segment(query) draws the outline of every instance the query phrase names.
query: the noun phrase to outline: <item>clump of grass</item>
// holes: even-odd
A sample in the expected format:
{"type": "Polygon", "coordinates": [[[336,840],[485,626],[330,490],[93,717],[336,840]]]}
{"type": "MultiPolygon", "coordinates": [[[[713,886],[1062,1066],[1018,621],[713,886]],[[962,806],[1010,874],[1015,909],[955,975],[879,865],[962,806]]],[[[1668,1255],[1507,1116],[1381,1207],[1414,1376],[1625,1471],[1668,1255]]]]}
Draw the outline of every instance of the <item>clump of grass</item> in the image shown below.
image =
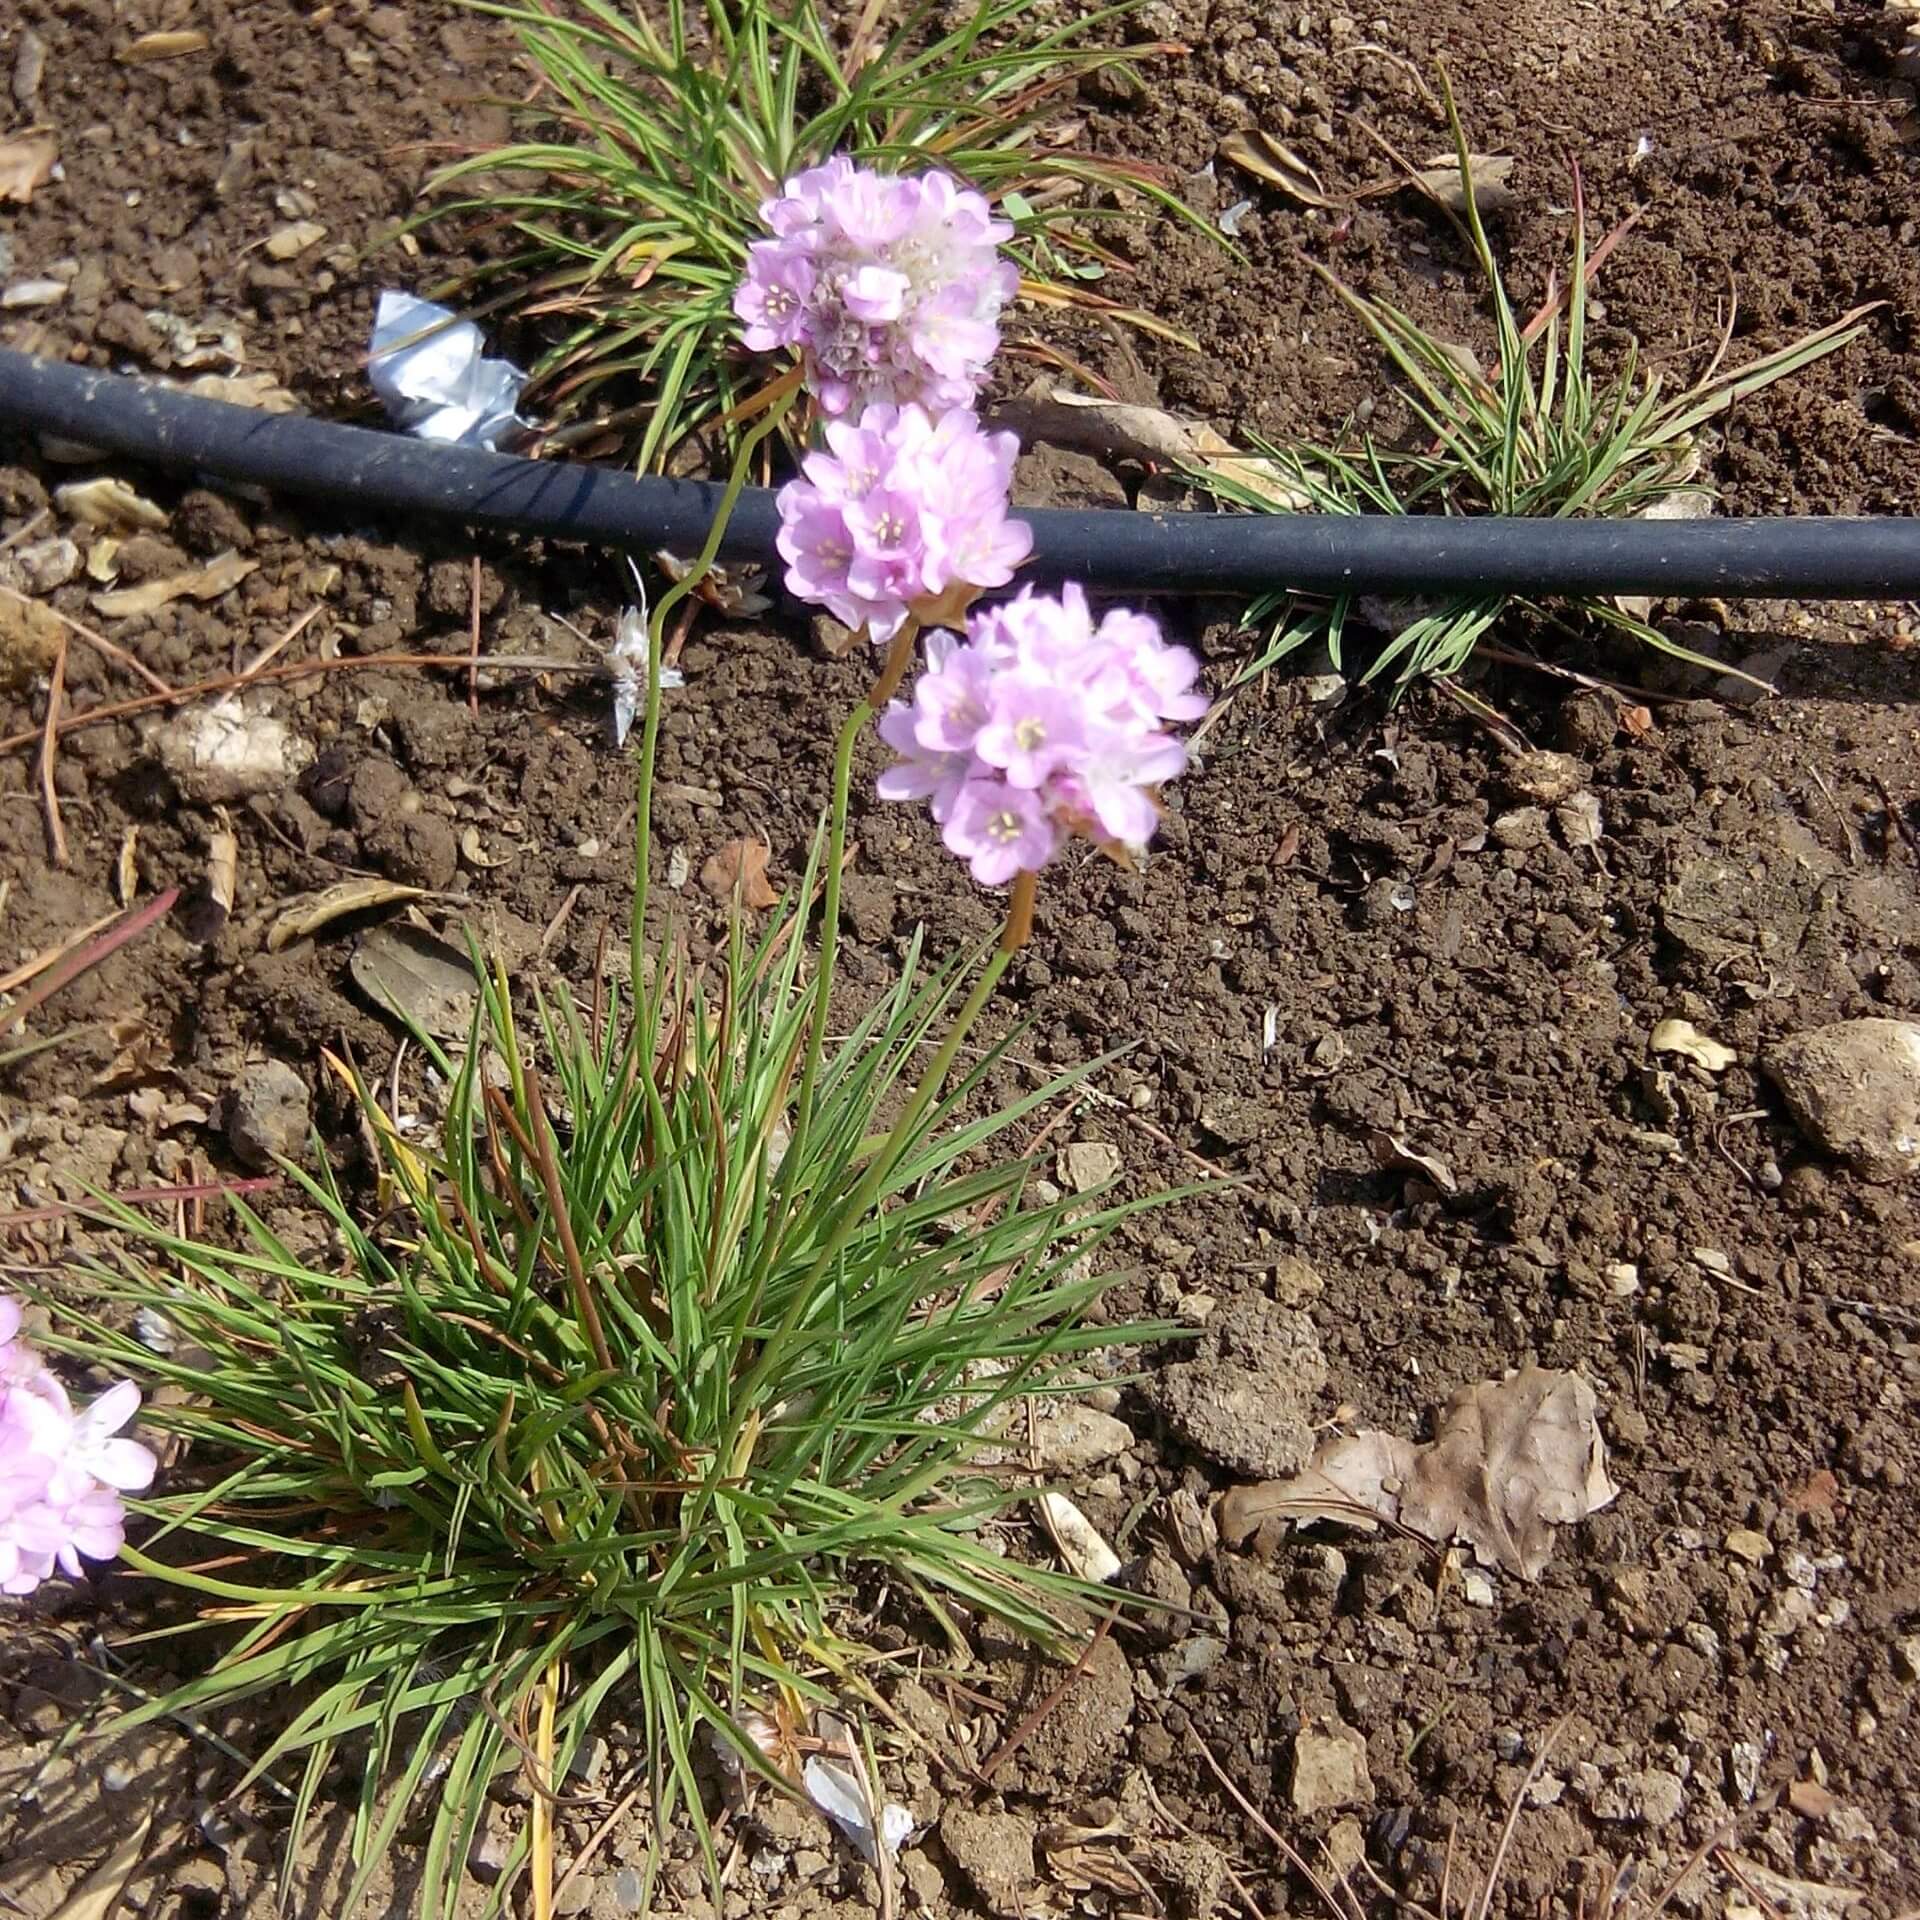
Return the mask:
{"type": "Polygon", "coordinates": [[[1045,25],[1040,0],[984,0],[960,27],[937,31],[932,0],[908,7],[883,34],[880,5],[870,5],[841,45],[817,0],[668,0],[659,10],[595,0],[469,1],[515,26],[544,86],[523,113],[540,135],[463,159],[436,176],[434,220],[472,219],[514,237],[503,257],[441,291],[471,301],[496,280],[507,285],[491,302],[553,327],[556,337],[533,368],[534,390],[557,421],[593,415],[609,391],[626,402],[606,426],[623,431],[640,468],[659,467],[703,421],[732,421],[765,385],[769,368],[742,350],[730,305],[763,200],[788,175],[840,152],[889,167],[942,166],[981,191],[1014,226],[1025,297],[1044,305],[1083,307],[1181,338],[1160,321],[1095,294],[1089,284],[1121,265],[1097,240],[1098,223],[1122,217],[1112,199],[1143,197],[1186,214],[1154,167],[1089,154],[1075,146],[1060,113],[1080,76],[1179,49],[1159,45],[1119,48],[1100,38],[1130,7],[1108,7],[1062,25],[1045,25]]]}
{"type": "MultiPolygon", "coordinates": [[[[237,1790],[269,1772],[292,1792],[289,1876],[316,1801],[343,1769],[352,1783],[353,1911],[396,1836],[425,1837],[419,1912],[451,1915],[496,1774],[521,1771],[531,1807],[488,1911],[530,1870],[536,1913],[552,1890],[554,1796],[603,1713],[637,1724],[650,1772],[653,1858],[677,1816],[687,1816],[718,1880],[695,1764],[700,1735],[745,1767],[793,1785],[759,1730],[801,1731],[814,1708],[861,1698],[867,1654],[845,1632],[847,1589],[864,1568],[952,1634],[960,1616],[989,1616],[1046,1649],[1084,1639],[1095,1588],[1006,1551],[985,1528],[1023,1496],[981,1457],[1017,1396],[1070,1388],[1089,1354],[1172,1331],[1088,1323],[1106,1285],[1093,1257],[1134,1206],[1036,1196],[1016,1134],[1101,1063],[996,1104],[989,1094],[1008,1042],[969,1049],[968,1039],[1018,940],[928,966],[916,940],[895,986],[837,1037],[830,1023],[852,736],[841,735],[831,824],[795,896],[752,941],[736,921],[723,959],[696,969],[672,935],[648,943],[649,809],[663,628],[718,544],[655,608],[639,778],[636,886],[625,986],[600,982],[586,1006],[558,987],[525,1026],[505,970],[475,954],[477,1012],[459,1058],[417,1034],[445,1090],[435,1137],[416,1139],[345,1063],[380,1179],[374,1218],[364,1220],[331,1174],[290,1169],[332,1232],[334,1258],[305,1257],[238,1199],[233,1248],[178,1235],[103,1200],[123,1251],[79,1276],[106,1313],[82,1315],[63,1349],[178,1389],[151,1419],[183,1443],[156,1496],[128,1504],[153,1525],[128,1562],[202,1598],[201,1615],[152,1637],[224,1628],[230,1642],[205,1674],[115,1723],[293,1703],[237,1790]],[[157,1357],[107,1323],[145,1307],[174,1329],[173,1357],[157,1357]],[[816,893],[825,899],[817,943],[806,934],[816,893]]],[[[736,457],[723,523],[772,413],[736,457]]]]}
{"type": "MultiPolygon", "coordinates": [[[[1476,200],[1467,138],[1449,89],[1446,104],[1458,161],[1464,211],[1456,220],[1482,273],[1494,317],[1496,361],[1490,372],[1390,303],[1360,294],[1322,266],[1314,266],[1366,326],[1400,380],[1399,392],[1422,437],[1417,447],[1383,446],[1368,436],[1326,446],[1253,444],[1312,512],[1628,518],[1644,514],[1681,492],[1713,498],[1711,482],[1699,472],[1699,430],[1734,406],[1849,344],[1863,332],[1863,307],[1734,371],[1721,370],[1727,341],[1692,386],[1673,393],[1630,352],[1616,371],[1597,372],[1588,355],[1588,282],[1612,240],[1589,259],[1583,196],[1575,170],[1572,257],[1564,290],[1552,287],[1530,322],[1519,321],[1476,200]]],[[[1461,595],[1412,616],[1372,659],[1365,680],[1393,673],[1398,690],[1421,677],[1447,678],[1462,670],[1482,638],[1511,610],[1547,611],[1522,595],[1491,592],[1461,595]]],[[[1302,645],[1323,641],[1336,667],[1358,594],[1309,602],[1283,588],[1252,603],[1245,620],[1268,628],[1266,643],[1240,676],[1251,679],[1302,645]]],[[[1607,597],[1557,602],[1553,610],[1723,673],[1607,597]]],[[[1195,478],[1223,499],[1256,511],[1277,511],[1272,492],[1254,490],[1216,466],[1195,478]]]]}

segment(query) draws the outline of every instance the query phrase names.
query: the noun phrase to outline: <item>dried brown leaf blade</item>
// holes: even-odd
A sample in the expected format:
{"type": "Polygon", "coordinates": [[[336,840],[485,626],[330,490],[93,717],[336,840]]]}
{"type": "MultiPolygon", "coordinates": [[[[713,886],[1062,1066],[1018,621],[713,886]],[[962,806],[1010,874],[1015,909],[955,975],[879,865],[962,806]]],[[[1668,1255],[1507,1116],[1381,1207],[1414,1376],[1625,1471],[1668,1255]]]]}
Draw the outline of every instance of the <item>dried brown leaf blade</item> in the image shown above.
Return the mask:
{"type": "Polygon", "coordinates": [[[1143,404],[1103,400],[1067,389],[1038,386],[996,414],[1025,437],[1096,454],[1166,467],[1215,473],[1279,511],[1306,511],[1313,503],[1274,460],[1247,454],[1205,422],[1189,419],[1143,404]]]}
{"type": "Polygon", "coordinates": [[[466,952],[413,926],[393,924],[374,929],[354,952],[349,964],[350,977],[372,1002],[410,1026],[438,1039],[460,1038],[469,1030],[480,987],[466,952]]]}
{"type": "Polygon", "coordinates": [[[427,897],[424,889],[378,878],[362,878],[341,882],[323,891],[291,901],[270,926],[266,939],[267,951],[278,952],[299,939],[308,937],[342,917],[383,906],[427,897]]]}
{"type": "Polygon", "coordinates": [[[260,562],[243,558],[230,549],[200,568],[126,588],[91,595],[94,608],[107,618],[127,618],[151,613],[183,596],[207,602],[231,590],[256,570],[260,562]]]}
{"type": "Polygon", "coordinates": [[[1218,157],[1305,206],[1320,210],[1343,210],[1348,202],[1329,193],[1317,171],[1283,142],[1255,127],[1229,133],[1219,144],[1218,157]]]}
{"type": "Polygon", "coordinates": [[[142,1860],[146,1839],[153,1823],[151,1814],[140,1820],[115,1849],[98,1864],[51,1915],[49,1920],[108,1920],[119,1905],[125,1889],[142,1860]]]}
{"type": "Polygon", "coordinates": [[[1457,215],[1464,216],[1467,210],[1467,188],[1470,181],[1473,199],[1482,215],[1496,215],[1511,209],[1517,198],[1509,183],[1515,160],[1513,155],[1469,153],[1465,179],[1456,154],[1436,156],[1413,171],[1410,184],[1436,204],[1457,215]]]}
{"type": "Polygon", "coordinates": [[[123,64],[141,64],[181,57],[204,51],[210,43],[207,33],[197,29],[149,32],[141,35],[117,54],[116,58],[123,64]]]}

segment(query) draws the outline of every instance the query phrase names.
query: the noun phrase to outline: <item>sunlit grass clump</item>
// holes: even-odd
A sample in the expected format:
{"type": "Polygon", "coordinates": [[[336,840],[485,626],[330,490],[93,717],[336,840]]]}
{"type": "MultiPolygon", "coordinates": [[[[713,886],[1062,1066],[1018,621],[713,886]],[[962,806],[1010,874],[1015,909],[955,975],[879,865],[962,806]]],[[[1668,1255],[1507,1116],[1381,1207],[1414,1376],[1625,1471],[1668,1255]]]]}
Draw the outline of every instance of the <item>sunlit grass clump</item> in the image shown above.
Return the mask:
{"type": "MultiPolygon", "coordinates": [[[[1460,176],[1463,230],[1481,274],[1495,326],[1493,365],[1430,333],[1391,303],[1361,294],[1323,267],[1316,267],[1371,333],[1398,379],[1397,394],[1415,424],[1407,442],[1388,446],[1361,434],[1327,446],[1251,443],[1294,493],[1299,510],[1337,514],[1410,514],[1628,518],[1649,513],[1682,493],[1713,498],[1712,480],[1701,471],[1699,432],[1710,420],[1860,337],[1863,308],[1730,372],[1721,367],[1733,322],[1708,368],[1685,390],[1672,390],[1631,351],[1611,370],[1597,370],[1588,353],[1588,280],[1619,232],[1589,258],[1584,206],[1575,173],[1572,255],[1564,287],[1552,285],[1530,321],[1519,320],[1479,209],[1466,135],[1447,95],[1460,176]]],[[[1547,610],[1519,594],[1461,594],[1409,617],[1372,659],[1364,678],[1393,676],[1397,685],[1459,673],[1483,638],[1511,609],[1547,610]]],[[[1324,642],[1336,667],[1358,593],[1313,601],[1279,589],[1249,606],[1247,624],[1268,627],[1267,643],[1242,676],[1257,675],[1303,644],[1324,642]]],[[[1552,610],[1689,660],[1697,659],[1656,627],[1604,596],[1556,602],[1552,610]]],[[[1195,478],[1218,495],[1255,511],[1276,510],[1275,488],[1250,488],[1216,466],[1195,478]]]]}
{"type": "Polygon", "coordinates": [[[520,1770],[533,1797],[497,1907],[526,1863],[551,1885],[551,1791],[608,1710],[644,1730],[655,1842],[685,1813],[705,1844],[695,1763],[702,1735],[764,1773],[781,1765],[741,1728],[750,1714],[791,1730],[819,1703],[858,1704],[863,1652],[845,1636],[848,1579],[865,1567],[926,1619],[985,1616],[1054,1649],[1085,1629],[1078,1583],[1005,1551],[1019,1533],[985,1525],[1019,1494],[977,1458],[1014,1396],[1063,1383],[1077,1358],[1117,1337],[1082,1320],[1103,1286],[1088,1258],[1125,1211],[1034,1197],[1009,1132],[1070,1079],[995,1106],[984,1094],[1000,1054],[962,1044],[1006,956],[926,968],[916,948],[894,988],[841,1038],[828,1033],[831,969],[796,909],[704,971],[636,943],[631,992],[585,1008],[558,992],[526,1032],[502,971],[486,976],[471,1043],[458,1060],[433,1051],[446,1100],[435,1138],[403,1131],[371,1090],[355,1083],[379,1167],[379,1211],[367,1219],[326,1173],[303,1181],[335,1238],[332,1257],[302,1258],[241,1204],[235,1251],[168,1235],[120,1208],[131,1253],[81,1276],[106,1311],[66,1347],[177,1388],[151,1422],[184,1442],[152,1498],[129,1504],[156,1525],[125,1557],[194,1591],[231,1643],[206,1674],[134,1719],[257,1702],[258,1764],[294,1790],[288,1870],[319,1795],[349,1796],[362,1887],[397,1834],[425,1843],[422,1912],[451,1913],[496,1773],[520,1770]],[[131,1307],[159,1313],[173,1332],[166,1359],[108,1329],[131,1307]]]}
{"type": "Polygon", "coordinates": [[[943,31],[930,3],[837,16],[811,0],[679,0],[619,7],[608,0],[468,1],[514,25],[543,84],[520,113],[531,137],[460,160],[436,177],[432,217],[511,231],[498,260],[447,289],[470,304],[501,282],[487,306],[514,306],[554,341],[535,364],[533,398],[552,419],[601,418],[606,400],[639,467],[658,467],[698,425],[749,402],[779,368],[742,350],[732,305],[762,204],[788,177],[837,155],[894,171],[938,166],[980,192],[1012,227],[1025,298],[1048,306],[1079,305],[1168,330],[1090,289],[1119,263],[1098,241],[1098,224],[1121,216],[1116,198],[1177,208],[1157,168],[1089,153],[1065,112],[1080,76],[1176,49],[1112,44],[1103,37],[1130,8],[1108,7],[1056,26],[1038,0],[985,0],[958,26],[943,31]]]}

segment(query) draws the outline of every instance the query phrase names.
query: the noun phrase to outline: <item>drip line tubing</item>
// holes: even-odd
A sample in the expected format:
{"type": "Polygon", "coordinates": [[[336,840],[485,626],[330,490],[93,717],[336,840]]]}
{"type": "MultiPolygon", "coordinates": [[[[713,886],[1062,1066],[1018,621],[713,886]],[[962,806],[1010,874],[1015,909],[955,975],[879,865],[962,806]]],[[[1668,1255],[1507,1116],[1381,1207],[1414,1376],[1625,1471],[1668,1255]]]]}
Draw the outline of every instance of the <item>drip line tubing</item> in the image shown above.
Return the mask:
{"type": "MultiPolygon", "coordinates": [[[[1076,579],[1099,591],[1252,594],[1283,588],[1312,592],[1760,597],[1881,600],[1920,598],[1920,519],[1795,517],[1628,520],[1028,509],[1020,513],[1035,537],[1028,573],[1043,580],[1076,579]]],[[[718,483],[647,476],[581,463],[533,460],[291,414],[268,414],[141,381],[0,349],[0,422],[148,463],[313,499],[364,522],[427,518],[628,550],[694,552],[704,543],[724,491],[718,483]]],[[[722,536],[722,559],[773,563],[778,517],[771,490],[745,489],[722,536]]]]}

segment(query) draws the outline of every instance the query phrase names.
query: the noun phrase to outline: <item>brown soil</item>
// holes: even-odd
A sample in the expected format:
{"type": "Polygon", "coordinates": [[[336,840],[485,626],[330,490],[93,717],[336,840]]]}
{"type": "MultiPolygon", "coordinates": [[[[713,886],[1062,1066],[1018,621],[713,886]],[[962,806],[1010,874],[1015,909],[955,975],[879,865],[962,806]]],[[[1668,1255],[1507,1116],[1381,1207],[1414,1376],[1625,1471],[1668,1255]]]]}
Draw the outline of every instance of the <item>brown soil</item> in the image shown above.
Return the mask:
{"type": "MultiPolygon", "coordinates": [[[[1835,1019],[1920,1011],[1912,610],[1690,609],[1726,658],[1784,650],[1781,697],[1756,707],[1667,698],[1645,738],[1537,676],[1483,688],[1532,740],[1579,754],[1604,823],[1596,848],[1523,817],[1513,762],[1490,734],[1438,699],[1325,709],[1273,678],[1225,710],[1144,874],[1086,860],[1048,877],[1038,937],[1012,986],[1036,1065],[1133,1048],[1054,1138],[1116,1147],[1130,1189],[1239,1176],[1140,1230],[1118,1301],[1204,1324],[1199,1348],[1157,1357],[1117,1402],[1136,1442],[1078,1484],[1082,1506],[1199,1618],[1105,1646],[989,1793],[970,1774],[1052,1682],[986,1646],[960,1692],[929,1670],[894,1703],[953,1764],[903,1760],[890,1782],[916,1816],[901,1898],[935,1913],[1302,1911],[1312,1897],[1199,1756],[1203,1748],[1275,1832],[1372,1906],[1391,1888],[1433,1905],[1451,1836],[1456,1906],[1525,1791],[1494,1912],[1568,1911],[1623,1868],[1650,1894],[1725,1830],[1748,1883],[1710,1861],[1673,1898],[1685,1913],[1794,1905],[1761,1871],[1857,1892],[1882,1915],[1920,1902],[1919,1231],[1911,1185],[1873,1186],[1811,1153],[1754,1063],[1772,1040],[1835,1019]],[[1452,1392],[1528,1361],[1580,1371],[1598,1391],[1620,1499],[1561,1538],[1540,1582],[1444,1575],[1414,1546],[1322,1530],[1226,1549],[1201,1516],[1265,1445],[1193,1410],[1261,1401],[1412,1435],[1452,1392]],[[1739,1056],[1716,1078],[1649,1054],[1652,1026],[1685,1017],[1739,1056]],[[1457,1192],[1374,1159],[1378,1130],[1446,1163],[1457,1192]]],[[[1090,100],[1095,136],[1193,171],[1228,130],[1258,122],[1346,184],[1385,174],[1360,119],[1423,160],[1444,142],[1408,75],[1444,57],[1479,144],[1520,156],[1503,243],[1524,298],[1562,256],[1570,154],[1601,227],[1645,209],[1601,283],[1611,334],[1682,377],[1710,353],[1737,285],[1736,356],[1879,298],[1870,338],[1731,423],[1714,473],[1744,510],[1909,511],[1920,386],[1913,98],[1891,80],[1892,23],[1873,7],[1388,4],[1370,18],[1155,0],[1139,27],[1196,49],[1137,101],[1090,100]]],[[[439,888],[530,968],[581,981],[626,899],[632,785],[591,679],[529,672],[469,694],[463,674],[360,668],[276,688],[267,702],[322,759],[317,774],[233,807],[239,887],[225,926],[201,899],[62,998],[88,1038],[15,1070],[3,1090],[8,1206],[236,1172],[224,1125],[234,1092],[271,1059],[302,1074],[349,1174],[358,1150],[318,1052],[343,1048],[384,1077],[396,1042],[346,973],[361,921],[271,955],[262,936],[277,901],[370,868],[439,888]]],[[[72,273],[61,305],[3,317],[0,342],[113,366],[169,366],[154,309],[223,333],[321,413],[364,406],[355,367],[379,284],[425,282],[428,265],[376,249],[440,142],[498,137],[484,92],[518,87],[495,29],[447,9],[22,2],[0,68],[37,32],[47,57],[34,115],[59,131],[65,177],[0,217],[7,281],[72,273]],[[138,68],[108,58],[138,30],[202,26],[206,53],[138,68]],[[328,234],[287,264],[259,244],[301,217],[328,234]]],[[[0,1892],[36,1920],[145,1813],[156,1819],[127,1910],[197,1916],[267,1912],[280,1811],[268,1796],[202,1819],[235,1770],[207,1738],[166,1728],[109,1755],[56,1738],[102,1690],[76,1657],[146,1605],[114,1576],[11,1612],[5,1625],[0,1892]]],[[[1297,257],[1303,249],[1460,339],[1485,340],[1457,243],[1415,204],[1369,201],[1342,234],[1223,172],[1193,194],[1252,199],[1242,268],[1161,224],[1142,238],[1139,298],[1202,339],[1203,353],[1076,337],[1129,391],[1270,433],[1327,432],[1378,385],[1365,343],[1297,257]]],[[[247,660],[317,605],[296,653],[466,648],[474,550],[456,536],[215,494],[128,470],[170,522],[123,555],[123,584],[235,545],[258,569],[226,597],[111,624],[112,639],[182,684],[247,660]]],[[[862,681],[782,620],[699,631],[667,710],[657,837],[690,863],[749,833],[791,877],[826,795],[828,736],[862,681]]],[[[106,913],[129,834],[140,890],[202,887],[216,811],[166,777],[139,725],[75,732],[55,765],[70,862],[54,866],[31,753],[0,755],[6,966],[106,913]]],[[[852,991],[885,982],[917,920],[946,942],[992,921],[915,813],[856,802],[863,854],[846,903],[852,991]]],[[[588,656],[553,617],[604,636],[623,594],[607,558],[497,545],[480,556],[484,649],[588,656]]],[[[728,1915],[871,1910],[877,1886],[803,1811],[763,1802],[741,1826],[728,1915]]],[[[76,470],[0,444],[0,540],[76,470]]],[[[576,1885],[588,1912],[621,1913],[646,1833],[630,1818],[576,1885]]],[[[76,642],[66,688],[75,709],[136,690],[76,642]]],[[[336,1912],[339,1859],[304,1861],[295,1911],[336,1912]]],[[[616,1727],[588,1792],[616,1804],[637,1764],[616,1727]]],[[[1233,632],[1169,605],[1170,625],[1228,668],[1233,632]]],[[[17,1258],[57,1258],[66,1226],[16,1228],[17,1258]]],[[[0,698],[0,731],[38,723],[38,692],[0,698]]],[[[698,1873],[680,1861],[665,1905],[703,1912],[698,1873]]],[[[1096,495],[1114,483],[1064,462],[1035,477],[1096,495]]],[[[84,578],[51,599],[90,619],[84,578]]]]}

